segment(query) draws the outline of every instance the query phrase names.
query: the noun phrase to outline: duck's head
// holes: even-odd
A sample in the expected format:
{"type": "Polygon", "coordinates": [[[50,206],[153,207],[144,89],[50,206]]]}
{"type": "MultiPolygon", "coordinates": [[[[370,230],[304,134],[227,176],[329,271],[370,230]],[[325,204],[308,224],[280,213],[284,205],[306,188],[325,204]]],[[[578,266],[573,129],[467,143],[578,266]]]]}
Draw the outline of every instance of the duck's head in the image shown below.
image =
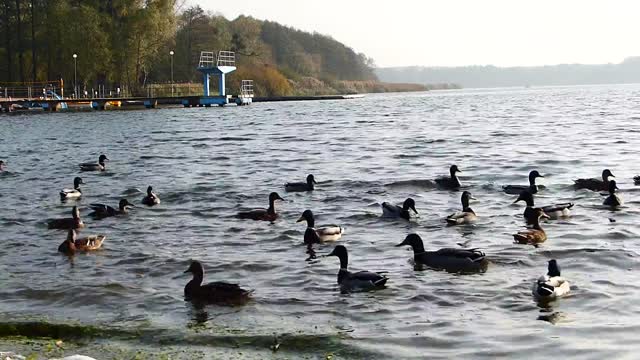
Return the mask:
{"type": "Polygon", "coordinates": [[[348,261],[348,253],[346,247],[342,245],[337,245],[332,252],[326,255],[327,256],[335,256],[339,258],[341,263],[341,268],[346,268],[348,261]]]}
{"type": "Polygon", "coordinates": [[[548,265],[548,271],[547,275],[551,277],[560,276],[561,274],[560,269],[555,259],[551,259],[553,260],[549,260],[548,265]]]}
{"type": "Polygon", "coordinates": [[[528,191],[522,191],[514,202],[514,204],[520,201],[523,201],[527,203],[527,205],[532,204],[533,204],[533,195],[528,191]]]}
{"type": "Polygon", "coordinates": [[[5,165],[5,162],[2,160],[0,160],[0,171],[2,171],[5,165]]]}
{"type": "Polygon", "coordinates": [[[193,260],[190,265],[189,268],[183,273],[191,273],[195,276],[203,276],[204,272],[204,270],[203,266],[199,261],[193,260]]]}
{"type": "Polygon", "coordinates": [[[121,199],[119,202],[119,207],[120,209],[124,209],[128,206],[134,207],[136,206],[130,203],[129,203],[127,199],[121,199]]]}
{"type": "Polygon", "coordinates": [[[462,172],[460,171],[456,164],[450,166],[450,173],[452,177],[457,173],[458,173],[462,172]]]}
{"type": "Polygon", "coordinates": [[[99,157],[99,161],[97,161],[101,164],[102,164],[106,161],[110,161],[109,160],[106,155],[102,154],[99,157]]]}
{"type": "Polygon", "coordinates": [[[74,180],[74,188],[78,188],[80,184],[84,184],[83,179],[79,177],[75,177],[74,180]]]}
{"type": "Polygon", "coordinates": [[[415,202],[412,198],[408,198],[404,201],[403,206],[403,210],[408,210],[410,209],[417,214],[418,214],[418,212],[415,207],[415,202]]]}
{"type": "Polygon", "coordinates": [[[602,177],[605,182],[607,181],[609,177],[615,177],[609,169],[604,169],[602,173],[602,177]]]}
{"type": "Polygon", "coordinates": [[[312,211],[307,209],[307,210],[304,211],[301,216],[296,222],[300,222],[305,220],[309,223],[315,222],[314,221],[314,216],[312,212],[312,211]]]}
{"type": "Polygon", "coordinates": [[[610,180],[608,185],[609,189],[608,189],[610,194],[613,194],[617,191],[615,190],[619,190],[619,189],[615,180],[610,180]]]}
{"type": "Polygon", "coordinates": [[[413,233],[408,235],[407,235],[405,239],[400,243],[394,246],[398,247],[407,245],[411,246],[414,251],[414,253],[424,252],[424,247],[423,242],[421,238],[418,234],[413,233]]]}
{"type": "Polygon", "coordinates": [[[534,182],[536,178],[545,178],[536,170],[534,170],[529,173],[529,178],[530,182],[534,182]]]}
{"type": "Polygon", "coordinates": [[[473,197],[471,193],[468,191],[464,191],[461,196],[461,200],[463,207],[464,208],[468,208],[470,200],[477,200],[477,199],[473,197]]]}
{"type": "Polygon", "coordinates": [[[147,195],[149,196],[153,195],[152,194],[153,189],[152,186],[148,186],[147,191],[147,195]]]}
{"type": "Polygon", "coordinates": [[[277,200],[285,201],[284,200],[284,199],[280,197],[278,193],[276,192],[272,192],[271,194],[270,192],[269,199],[270,203],[272,203],[277,200]]]}
{"type": "Polygon", "coordinates": [[[315,180],[314,175],[310,174],[309,174],[306,179],[307,184],[311,185],[312,184],[317,184],[317,182],[315,180]]]}
{"type": "Polygon", "coordinates": [[[531,214],[531,217],[537,221],[541,218],[551,219],[550,218],[550,216],[545,213],[541,208],[534,208],[534,210],[531,214]]]}
{"type": "Polygon", "coordinates": [[[72,216],[74,219],[78,219],[80,218],[80,214],[78,209],[77,206],[74,206],[72,209],[72,216]]]}

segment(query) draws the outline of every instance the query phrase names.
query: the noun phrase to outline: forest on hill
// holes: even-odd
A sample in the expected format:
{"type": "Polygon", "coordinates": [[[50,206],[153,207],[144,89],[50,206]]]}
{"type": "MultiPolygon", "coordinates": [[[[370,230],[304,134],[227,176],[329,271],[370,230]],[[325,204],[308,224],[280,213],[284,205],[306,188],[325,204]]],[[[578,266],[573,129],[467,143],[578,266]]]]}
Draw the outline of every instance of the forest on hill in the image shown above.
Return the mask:
{"type": "MultiPolygon", "coordinates": [[[[102,85],[108,88],[123,87],[133,94],[143,94],[148,85],[171,82],[172,61],[174,83],[201,82],[201,76],[196,69],[201,51],[229,50],[235,52],[238,70],[228,78],[228,86],[234,94],[241,79],[254,79],[257,96],[304,94],[398,90],[403,86],[394,85],[387,87],[377,81],[372,60],[328,36],[300,31],[276,23],[243,16],[230,20],[218,14],[205,11],[198,6],[184,8],[178,7],[175,0],[4,0],[0,7],[0,84],[49,81],[64,78],[66,85],[74,81],[74,54],[76,54],[77,80],[79,86],[91,88],[102,85]]],[[[422,91],[422,86],[414,85],[406,88],[422,91]]]]}
{"type": "Polygon", "coordinates": [[[402,82],[409,81],[423,84],[447,82],[459,84],[465,88],[492,87],[537,86],[570,85],[611,84],[640,83],[640,57],[630,57],[618,64],[602,64],[598,65],[568,64],[546,66],[524,67],[470,66],[462,67],[422,67],[418,66],[408,67],[381,68],[375,70],[381,81],[396,82],[402,82]]]}

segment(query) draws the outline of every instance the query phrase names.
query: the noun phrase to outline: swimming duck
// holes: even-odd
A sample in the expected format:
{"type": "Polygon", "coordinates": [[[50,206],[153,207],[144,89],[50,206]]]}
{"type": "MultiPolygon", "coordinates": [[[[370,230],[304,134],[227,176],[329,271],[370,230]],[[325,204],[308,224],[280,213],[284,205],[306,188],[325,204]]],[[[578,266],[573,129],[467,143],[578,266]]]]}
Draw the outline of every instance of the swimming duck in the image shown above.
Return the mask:
{"type": "Polygon", "coordinates": [[[589,179],[580,179],[574,180],[574,187],[577,189],[588,189],[594,191],[606,191],[609,189],[608,185],[609,177],[615,177],[608,168],[602,171],[602,180],[593,178],[589,179]]]}
{"type": "Polygon", "coordinates": [[[532,227],[521,231],[513,235],[515,241],[522,244],[530,244],[535,245],[546,241],[547,237],[545,232],[540,225],[539,220],[541,218],[549,218],[548,214],[545,214],[543,210],[539,208],[534,208],[532,212],[529,215],[527,222],[531,224],[532,227]]]}
{"type": "Polygon", "coordinates": [[[311,210],[305,210],[297,221],[300,222],[306,220],[307,224],[307,228],[304,235],[304,243],[307,244],[336,241],[340,239],[343,232],[343,227],[336,225],[323,225],[315,228],[315,221],[314,216],[311,210]]]}
{"type": "Polygon", "coordinates": [[[540,301],[551,301],[564,296],[570,292],[570,283],[561,276],[560,269],[555,259],[553,259],[548,262],[548,270],[547,274],[542,276],[534,283],[532,291],[534,297],[540,301]]]}
{"type": "Polygon", "coordinates": [[[56,219],[52,219],[48,221],[48,229],[76,229],[83,228],[84,224],[80,218],[80,214],[76,205],[72,209],[72,218],[56,219]]]}
{"type": "Polygon", "coordinates": [[[183,273],[192,273],[193,277],[184,288],[184,292],[185,300],[189,301],[211,303],[227,305],[241,305],[250,300],[251,291],[243,290],[239,285],[223,282],[214,282],[203,285],[204,271],[203,265],[198,261],[192,261],[188,269],[183,273]]]}
{"type": "Polygon", "coordinates": [[[236,216],[240,219],[247,219],[269,221],[275,221],[279,215],[275,211],[275,201],[278,200],[284,201],[277,192],[272,192],[269,196],[269,205],[268,209],[257,209],[244,212],[239,212],[236,216]]]}
{"type": "Polygon", "coordinates": [[[340,268],[337,277],[337,281],[340,286],[341,292],[344,293],[362,291],[366,291],[384,287],[388,279],[387,277],[378,273],[366,271],[362,271],[353,273],[348,270],[348,253],[346,248],[342,245],[337,245],[331,253],[325,256],[337,256],[340,260],[340,268]]]}
{"type": "Polygon", "coordinates": [[[58,251],[68,255],[72,255],[79,251],[93,251],[99,249],[102,245],[106,237],[105,235],[93,235],[81,238],[77,238],[77,232],[73,229],[69,229],[67,239],[58,247],[58,251]]]}
{"type": "Polygon", "coordinates": [[[98,159],[98,163],[85,163],[79,164],[81,172],[82,171],[104,171],[106,168],[105,161],[109,161],[109,160],[106,155],[102,154],[101,154],[98,159]]]}
{"type": "Polygon", "coordinates": [[[0,160],[0,171],[4,171],[5,162],[2,160],[0,160]]]}
{"type": "Polygon", "coordinates": [[[119,202],[118,208],[117,210],[110,206],[103,204],[94,203],[89,205],[93,211],[89,216],[100,218],[110,217],[114,216],[123,215],[128,213],[128,207],[136,207],[127,201],[127,199],[121,199],[119,202]]]}
{"type": "Polygon", "coordinates": [[[461,172],[456,165],[451,165],[450,170],[450,177],[441,177],[435,179],[436,184],[440,187],[448,189],[457,189],[461,187],[461,183],[456,174],[457,172],[461,172]]]}
{"type": "MultiPolygon", "coordinates": [[[[640,185],[640,175],[635,175],[637,176],[634,176],[633,181],[634,179],[634,185],[640,185]]],[[[0,168],[1,170],[1,166],[0,168]]]]}
{"type": "Polygon", "coordinates": [[[536,170],[534,170],[529,173],[529,186],[523,185],[509,185],[503,186],[503,191],[508,194],[519,194],[523,191],[528,191],[532,194],[536,194],[538,191],[538,187],[536,184],[536,178],[540,177],[542,178],[544,177],[536,170]]]}
{"type": "Polygon", "coordinates": [[[398,218],[402,218],[406,220],[410,220],[411,216],[409,210],[412,210],[415,214],[419,214],[415,207],[415,201],[411,198],[407,198],[403,203],[402,207],[385,202],[382,203],[383,217],[398,218]]]}
{"type": "Polygon", "coordinates": [[[483,252],[476,249],[467,249],[445,248],[435,251],[425,251],[422,239],[418,234],[408,234],[401,244],[394,245],[397,247],[408,245],[412,247],[414,254],[414,261],[417,266],[423,265],[435,269],[455,273],[462,273],[485,272],[488,265],[488,260],[483,252]]]}
{"type": "Polygon", "coordinates": [[[81,197],[82,193],[80,188],[80,184],[84,184],[83,180],[79,177],[75,177],[74,180],[74,188],[72,189],[63,189],[60,193],[60,197],[62,201],[70,199],[76,199],[81,197]]]}
{"type": "Polygon", "coordinates": [[[153,189],[152,186],[148,186],[147,190],[147,194],[142,200],[142,204],[149,206],[152,206],[160,204],[160,200],[158,196],[157,195],[153,193],[153,189]]]}
{"type": "Polygon", "coordinates": [[[476,200],[469,191],[464,191],[461,196],[462,210],[461,212],[457,212],[450,215],[445,219],[449,225],[453,225],[468,224],[476,221],[477,217],[475,213],[469,206],[469,200],[476,200]]]}
{"type": "Polygon", "coordinates": [[[306,182],[299,182],[287,183],[283,186],[285,186],[285,191],[290,192],[300,192],[313,191],[314,189],[314,184],[318,184],[315,180],[314,175],[310,174],[306,177],[306,182]]]}
{"type": "MultiPolygon", "coordinates": [[[[572,203],[561,203],[540,207],[539,208],[543,210],[544,213],[548,215],[550,219],[557,219],[561,217],[565,217],[570,216],[570,209],[575,205],[572,203]]],[[[533,215],[532,214],[535,207],[534,202],[534,198],[532,194],[527,191],[522,191],[514,203],[521,201],[525,201],[526,207],[523,214],[526,220],[529,221],[533,219],[533,215]]]]}
{"type": "Polygon", "coordinates": [[[617,207],[621,205],[622,205],[622,201],[620,197],[614,192],[619,189],[616,184],[615,180],[610,180],[608,185],[609,187],[609,196],[604,200],[603,205],[612,207],[613,208],[617,207]]]}

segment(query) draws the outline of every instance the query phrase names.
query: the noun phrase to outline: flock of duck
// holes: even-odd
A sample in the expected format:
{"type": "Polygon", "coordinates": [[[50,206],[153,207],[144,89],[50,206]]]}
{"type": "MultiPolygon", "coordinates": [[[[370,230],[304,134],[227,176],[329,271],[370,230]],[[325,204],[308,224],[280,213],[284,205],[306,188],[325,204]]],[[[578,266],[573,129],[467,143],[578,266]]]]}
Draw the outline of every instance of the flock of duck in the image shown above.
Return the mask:
{"type": "MultiPolygon", "coordinates": [[[[529,227],[512,235],[516,243],[536,245],[546,241],[547,237],[539,219],[555,219],[569,216],[574,203],[562,203],[536,207],[533,196],[540,191],[535,179],[543,177],[536,169],[529,173],[529,185],[503,185],[503,191],[508,194],[518,195],[515,203],[522,201],[526,204],[523,216],[529,227]]],[[[434,251],[426,251],[422,239],[418,234],[412,233],[396,246],[410,246],[414,252],[413,261],[416,268],[428,268],[457,273],[474,273],[486,271],[489,262],[484,253],[477,249],[445,248],[434,251]]],[[[192,273],[192,278],[184,288],[185,299],[193,302],[238,305],[246,303],[251,297],[252,291],[246,290],[235,284],[223,282],[204,283],[204,266],[194,259],[185,273],[192,273]]],[[[336,245],[332,252],[323,256],[336,256],[340,264],[337,279],[341,292],[368,291],[384,287],[389,279],[381,273],[366,271],[352,272],[348,270],[348,251],[344,245],[336,245]]],[[[106,238],[103,234],[79,237],[77,231],[85,227],[77,206],[73,206],[70,218],[52,219],[47,222],[50,229],[64,229],[68,231],[67,239],[57,249],[68,256],[80,251],[93,251],[101,248],[106,238]]],[[[549,301],[566,295],[570,290],[569,282],[561,276],[557,260],[553,259],[548,262],[548,272],[533,283],[532,295],[539,301],[549,301]]],[[[338,241],[343,236],[344,228],[338,225],[316,225],[313,212],[306,209],[296,222],[306,221],[307,226],[304,236],[304,243],[308,245],[338,241]]],[[[616,193],[617,185],[610,170],[604,169],[601,179],[574,179],[575,188],[597,191],[608,191],[609,195],[602,204],[614,208],[621,205],[622,201],[616,193]]],[[[236,218],[272,222],[279,218],[274,202],[283,199],[276,191],[269,194],[267,208],[238,212],[236,218]]],[[[446,217],[446,223],[452,226],[474,223],[478,216],[470,206],[470,201],[475,199],[469,191],[462,191],[461,196],[462,210],[446,217]]],[[[408,221],[418,214],[414,200],[408,197],[401,206],[382,202],[382,216],[408,221]]],[[[126,199],[121,199],[117,208],[98,203],[89,204],[92,212],[88,215],[96,219],[127,215],[129,208],[135,206],[126,199]]],[[[435,184],[440,188],[455,191],[460,190],[462,185],[457,175],[460,171],[456,165],[451,165],[449,176],[435,179],[435,184]]],[[[287,192],[309,192],[314,190],[317,183],[313,175],[308,175],[305,182],[286,183],[283,188],[287,192]]],[[[75,176],[73,188],[60,190],[60,199],[64,201],[82,198],[83,179],[75,176]]],[[[97,163],[79,163],[80,171],[105,171],[108,158],[104,155],[100,155],[97,163]]],[[[147,206],[160,205],[160,200],[150,185],[140,203],[147,206]]],[[[5,163],[0,159],[0,171],[4,170],[5,163]]],[[[640,177],[636,177],[636,182],[640,182],[640,177]]]]}

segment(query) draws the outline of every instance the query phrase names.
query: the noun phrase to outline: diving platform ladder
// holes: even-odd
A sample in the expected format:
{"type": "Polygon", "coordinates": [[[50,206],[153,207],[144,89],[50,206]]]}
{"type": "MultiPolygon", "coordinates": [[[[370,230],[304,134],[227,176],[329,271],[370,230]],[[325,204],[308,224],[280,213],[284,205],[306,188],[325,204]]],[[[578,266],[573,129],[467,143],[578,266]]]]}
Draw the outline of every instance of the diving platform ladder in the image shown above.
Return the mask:
{"type": "Polygon", "coordinates": [[[231,51],[220,51],[216,54],[211,51],[202,51],[200,57],[197,70],[203,73],[203,88],[205,97],[210,97],[210,78],[212,74],[218,76],[219,96],[226,97],[226,88],[225,75],[236,70],[235,61],[235,53],[231,51]]]}

